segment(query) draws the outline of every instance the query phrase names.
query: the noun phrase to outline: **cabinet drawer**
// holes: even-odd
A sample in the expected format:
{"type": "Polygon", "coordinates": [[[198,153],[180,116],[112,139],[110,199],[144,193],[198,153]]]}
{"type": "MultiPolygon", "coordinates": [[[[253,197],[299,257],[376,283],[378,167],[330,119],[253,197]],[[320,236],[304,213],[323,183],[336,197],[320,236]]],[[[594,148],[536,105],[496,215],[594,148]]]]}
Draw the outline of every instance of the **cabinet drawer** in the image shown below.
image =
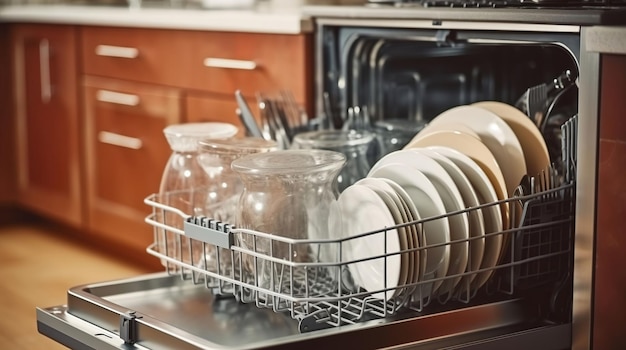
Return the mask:
{"type": "Polygon", "coordinates": [[[151,241],[150,229],[143,222],[148,211],[142,200],[148,195],[158,191],[162,171],[171,152],[162,131],[167,125],[179,122],[181,113],[181,98],[178,90],[100,78],[86,77],[84,82],[86,141],[86,163],[88,218],[89,227],[92,231],[136,246],[145,248],[151,241]]]}
{"type": "Polygon", "coordinates": [[[172,81],[180,81],[178,68],[181,64],[180,59],[185,56],[186,46],[182,32],[173,30],[166,30],[135,28],[92,27],[82,27],[81,32],[81,39],[83,70],[84,74],[117,78],[136,81],[171,85],[172,81]]]}
{"type": "Polygon", "coordinates": [[[232,97],[235,90],[240,89],[246,95],[252,97],[257,91],[274,92],[282,89],[291,90],[297,100],[302,102],[310,100],[312,88],[307,85],[312,76],[312,58],[310,54],[311,37],[307,34],[294,35],[276,34],[219,32],[198,32],[188,39],[194,39],[190,49],[189,64],[180,68],[186,70],[184,76],[189,77],[185,83],[189,88],[227,94],[232,97]]]}

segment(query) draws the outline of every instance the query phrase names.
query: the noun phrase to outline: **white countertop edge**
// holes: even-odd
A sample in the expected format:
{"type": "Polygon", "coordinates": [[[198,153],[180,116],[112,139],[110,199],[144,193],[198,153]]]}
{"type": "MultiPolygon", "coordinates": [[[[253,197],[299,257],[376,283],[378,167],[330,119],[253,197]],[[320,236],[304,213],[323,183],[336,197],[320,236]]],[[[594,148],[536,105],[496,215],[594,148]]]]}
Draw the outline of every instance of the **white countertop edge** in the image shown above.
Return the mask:
{"type": "Polygon", "coordinates": [[[596,27],[592,27],[588,30],[586,40],[586,46],[589,51],[603,53],[626,54],[626,26],[598,26],[596,27]]]}
{"type": "Polygon", "coordinates": [[[69,5],[30,5],[26,6],[0,6],[0,22],[19,22],[111,26],[174,29],[249,32],[286,34],[296,34],[312,32],[313,28],[312,20],[296,9],[288,11],[223,10],[166,9],[152,8],[142,8],[138,9],[117,7],[105,7],[69,5]]]}

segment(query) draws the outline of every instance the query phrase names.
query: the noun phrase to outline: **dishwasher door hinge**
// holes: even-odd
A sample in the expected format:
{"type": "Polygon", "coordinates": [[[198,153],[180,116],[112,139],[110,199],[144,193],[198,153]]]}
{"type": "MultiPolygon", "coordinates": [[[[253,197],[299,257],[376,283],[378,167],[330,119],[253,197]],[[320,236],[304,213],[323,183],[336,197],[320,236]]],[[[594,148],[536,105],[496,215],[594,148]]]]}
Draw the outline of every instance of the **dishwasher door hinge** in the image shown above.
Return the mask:
{"type": "Polygon", "coordinates": [[[138,340],[138,329],[136,320],[142,317],[137,317],[136,312],[134,311],[130,311],[120,315],[120,338],[127,344],[135,344],[138,340]]]}

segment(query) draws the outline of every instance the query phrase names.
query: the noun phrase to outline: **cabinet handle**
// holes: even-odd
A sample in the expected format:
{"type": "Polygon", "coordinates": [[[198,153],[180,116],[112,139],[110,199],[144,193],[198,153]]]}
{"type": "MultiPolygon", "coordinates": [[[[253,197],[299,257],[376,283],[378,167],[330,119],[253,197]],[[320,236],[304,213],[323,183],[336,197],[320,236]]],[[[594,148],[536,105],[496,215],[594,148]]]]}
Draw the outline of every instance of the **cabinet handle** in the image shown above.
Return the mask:
{"type": "Polygon", "coordinates": [[[112,57],[133,59],[138,57],[139,53],[138,48],[106,45],[97,45],[95,51],[98,56],[112,57]]]}
{"type": "Polygon", "coordinates": [[[96,99],[101,102],[104,102],[129,106],[137,106],[140,100],[138,95],[121,93],[107,90],[98,90],[96,95],[96,99]]]}
{"type": "Polygon", "coordinates": [[[141,139],[122,135],[115,133],[104,131],[100,131],[98,135],[98,140],[102,143],[121,147],[131,149],[138,150],[142,148],[142,143],[141,139]]]}
{"type": "Polygon", "coordinates": [[[41,98],[43,103],[49,103],[51,99],[52,95],[51,83],[50,76],[50,52],[49,43],[48,39],[42,39],[39,44],[40,72],[40,80],[41,98]]]}
{"type": "Polygon", "coordinates": [[[257,68],[257,64],[253,61],[243,60],[228,59],[218,58],[213,58],[209,57],[204,59],[204,67],[217,68],[235,69],[244,70],[253,70],[257,68]]]}

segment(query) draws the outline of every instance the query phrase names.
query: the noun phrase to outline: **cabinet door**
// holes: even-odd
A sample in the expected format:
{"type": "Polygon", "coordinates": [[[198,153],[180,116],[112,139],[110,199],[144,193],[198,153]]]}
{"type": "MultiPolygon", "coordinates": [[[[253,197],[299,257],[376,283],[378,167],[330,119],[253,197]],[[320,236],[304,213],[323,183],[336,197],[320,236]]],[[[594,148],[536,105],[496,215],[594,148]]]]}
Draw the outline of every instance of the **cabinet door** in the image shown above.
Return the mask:
{"type": "Polygon", "coordinates": [[[14,56],[14,88],[16,101],[18,200],[25,207],[73,225],[79,225],[81,221],[81,189],[79,155],[79,136],[77,107],[76,36],[75,27],[56,25],[14,25],[12,33],[12,45],[14,56]]]}
{"type": "Polygon", "coordinates": [[[180,92],[176,89],[88,76],[84,78],[85,116],[85,156],[87,187],[88,225],[91,232],[115,243],[120,243],[144,254],[145,249],[153,240],[151,227],[143,221],[151,209],[143,203],[144,198],[153,193],[158,191],[162,172],[171,153],[170,149],[163,134],[163,130],[168,124],[177,123],[180,119],[180,92]]]}
{"type": "MultiPolygon", "coordinates": [[[[2,221],[5,206],[12,205],[15,199],[16,192],[15,161],[15,124],[13,104],[14,99],[13,94],[14,90],[11,78],[12,73],[11,58],[11,50],[0,50],[0,106],[7,106],[0,111],[0,217],[0,221],[2,221]]],[[[11,47],[10,24],[0,24],[0,47],[5,48],[11,47]]]]}

